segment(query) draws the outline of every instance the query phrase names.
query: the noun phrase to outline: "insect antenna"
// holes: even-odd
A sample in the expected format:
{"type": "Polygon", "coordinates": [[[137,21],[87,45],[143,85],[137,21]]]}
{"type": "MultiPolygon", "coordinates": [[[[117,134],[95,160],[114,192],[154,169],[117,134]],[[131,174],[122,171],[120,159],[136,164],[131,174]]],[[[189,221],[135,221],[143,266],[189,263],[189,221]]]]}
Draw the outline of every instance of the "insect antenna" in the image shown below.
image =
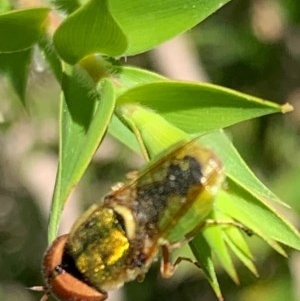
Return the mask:
{"type": "Polygon", "coordinates": [[[41,298],[40,301],[44,301],[48,300],[49,296],[50,296],[50,292],[48,291],[46,287],[42,286],[31,286],[33,287],[28,287],[27,289],[32,291],[43,292],[44,292],[44,294],[41,298]]]}

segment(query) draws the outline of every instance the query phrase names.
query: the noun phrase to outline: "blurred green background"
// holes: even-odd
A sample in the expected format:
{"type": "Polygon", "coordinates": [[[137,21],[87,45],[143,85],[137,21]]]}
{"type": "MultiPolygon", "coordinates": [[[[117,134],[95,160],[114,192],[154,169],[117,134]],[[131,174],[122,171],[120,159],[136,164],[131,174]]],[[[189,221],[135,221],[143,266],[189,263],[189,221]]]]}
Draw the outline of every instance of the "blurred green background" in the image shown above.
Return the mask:
{"type": "MultiPolygon", "coordinates": [[[[228,129],[227,133],[246,161],[264,183],[276,193],[295,210],[283,210],[285,214],[299,229],[300,198],[300,2],[296,0],[234,0],[187,34],[155,51],[127,59],[126,63],[158,71],[171,77],[192,80],[205,80],[280,103],[290,102],[294,107],[294,112],[284,115],[268,116],[240,124],[228,129]]],[[[28,83],[26,102],[28,107],[24,109],[4,76],[0,76],[0,300],[11,301],[24,301],[39,300],[41,294],[28,291],[26,287],[42,284],[40,262],[47,243],[47,221],[57,162],[58,140],[57,125],[59,98],[59,87],[37,50],[28,83]]],[[[300,300],[300,254],[288,249],[289,260],[280,256],[255,237],[248,240],[255,255],[260,278],[254,278],[242,266],[238,266],[241,284],[237,287],[221,269],[218,274],[223,293],[226,301],[265,301],[300,300]]],[[[124,148],[116,141],[108,137],[97,153],[88,171],[74,192],[63,217],[61,228],[62,233],[67,232],[75,219],[88,205],[100,199],[114,182],[122,180],[127,172],[143,164],[141,158],[124,148]]],[[[199,270],[187,263],[182,265],[173,279],[161,280],[158,264],[154,265],[143,283],[129,283],[121,290],[111,295],[111,299],[148,301],[157,300],[198,300],[205,301],[216,300],[211,289],[199,270]]],[[[26,1],[13,1],[21,6],[26,1]]]]}

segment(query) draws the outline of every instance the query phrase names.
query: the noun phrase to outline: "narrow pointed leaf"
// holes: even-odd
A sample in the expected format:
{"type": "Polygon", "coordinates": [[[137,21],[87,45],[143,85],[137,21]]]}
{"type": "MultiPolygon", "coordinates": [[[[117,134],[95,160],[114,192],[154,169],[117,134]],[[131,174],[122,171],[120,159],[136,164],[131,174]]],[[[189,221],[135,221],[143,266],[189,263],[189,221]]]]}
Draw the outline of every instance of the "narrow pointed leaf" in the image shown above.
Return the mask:
{"type": "Polygon", "coordinates": [[[227,227],[220,225],[222,228],[223,239],[227,244],[230,249],[242,262],[255,276],[258,276],[255,266],[253,263],[253,258],[252,254],[244,237],[245,233],[240,233],[244,230],[242,230],[234,224],[234,221],[226,214],[215,209],[213,212],[214,219],[220,223],[224,222],[228,224],[227,227]],[[232,223],[232,225],[229,224],[232,223]]]}
{"type": "Polygon", "coordinates": [[[65,203],[72,189],[77,183],[85,171],[99,145],[105,133],[113,112],[115,99],[114,91],[110,82],[105,80],[101,86],[101,93],[98,92],[88,76],[84,71],[76,67],[69,70],[64,75],[62,83],[64,94],[61,105],[60,136],[60,152],[59,165],[52,204],[50,221],[49,226],[49,242],[53,240],[56,236],[59,222],[64,203],[65,203]]]}
{"type": "MultiPolygon", "coordinates": [[[[244,237],[241,233],[241,232],[246,235],[246,229],[242,229],[236,225],[235,226],[234,222],[231,217],[224,213],[217,210],[213,210],[214,216],[215,216],[215,220],[222,222],[223,221],[227,223],[228,225],[229,226],[225,227],[223,233],[225,237],[232,239],[233,242],[235,242],[246,256],[253,260],[253,256],[249,248],[247,243],[244,238],[244,237]],[[229,224],[232,223],[231,225],[229,224]]],[[[218,198],[218,196],[217,195],[216,202],[218,198]]]]}
{"type": "MultiPolygon", "coordinates": [[[[229,275],[235,283],[239,283],[239,281],[238,276],[230,255],[228,251],[227,246],[224,239],[222,226],[208,226],[204,229],[202,233],[208,244],[212,250],[216,255],[218,257],[219,261],[225,270],[229,275]]],[[[199,248],[203,247],[199,245],[198,248],[199,248]]]]}
{"type": "Polygon", "coordinates": [[[226,230],[224,234],[224,238],[226,242],[231,250],[248,269],[257,277],[258,277],[258,273],[255,266],[253,262],[252,254],[251,254],[247,244],[243,237],[238,229],[237,229],[233,227],[231,228],[226,230]]]}
{"type": "Polygon", "coordinates": [[[107,0],[90,0],[90,1],[78,9],[65,20],[56,31],[54,35],[54,44],[60,56],[67,62],[71,64],[74,64],[86,56],[91,54],[98,53],[104,54],[110,56],[117,56],[123,54],[127,46],[127,41],[123,32],[110,14],[107,7],[107,0]]]}
{"type": "Polygon", "coordinates": [[[286,219],[281,216],[271,207],[257,199],[242,188],[229,179],[228,180],[228,192],[221,191],[216,203],[216,207],[221,211],[227,214],[240,222],[262,238],[272,247],[281,254],[285,255],[285,253],[275,241],[281,242],[281,243],[296,249],[300,250],[300,237],[298,232],[286,219]]]}
{"type": "Polygon", "coordinates": [[[129,0],[125,1],[119,0],[110,0],[108,3],[112,15],[126,34],[129,42],[125,55],[131,55],[143,52],[150,49],[171,38],[190,29],[220,8],[230,0],[163,0],[129,0]]]}
{"type": "Polygon", "coordinates": [[[6,53],[0,53],[0,73],[6,75],[11,83],[15,91],[24,105],[25,105],[25,95],[28,77],[29,72],[29,68],[32,56],[32,49],[28,49],[23,51],[18,52],[6,53]]]}
{"type": "Polygon", "coordinates": [[[223,131],[215,131],[201,137],[201,141],[206,145],[212,148],[216,153],[222,160],[225,166],[226,176],[242,187],[250,193],[262,201],[273,201],[281,204],[285,206],[287,205],[284,203],[271,191],[257,178],[247,165],[233,145],[232,143],[223,131]]]}
{"type": "Polygon", "coordinates": [[[231,213],[232,217],[242,224],[265,241],[270,246],[280,254],[284,256],[286,256],[286,254],[282,247],[275,241],[271,239],[271,237],[265,233],[263,229],[260,228],[258,224],[254,221],[248,218],[247,214],[243,214],[243,210],[240,210],[240,208],[235,208],[237,209],[233,210],[232,209],[233,204],[232,204],[228,201],[230,197],[234,200],[237,201],[236,199],[232,198],[232,196],[231,195],[227,195],[227,193],[223,192],[222,194],[220,193],[221,197],[219,198],[217,208],[222,211],[228,214],[230,214],[228,212],[231,208],[231,213]],[[227,212],[224,208],[226,206],[228,206],[227,212]]]}
{"type": "Polygon", "coordinates": [[[31,47],[36,43],[37,43],[41,35],[45,29],[48,14],[50,10],[49,8],[32,8],[34,9],[19,10],[13,11],[0,15],[0,52],[13,52],[18,51],[25,50],[31,47]]]}
{"type": "Polygon", "coordinates": [[[136,137],[128,128],[123,122],[121,122],[119,118],[114,114],[109,125],[108,132],[122,143],[135,152],[138,153],[140,152],[140,147],[137,141],[136,137]]]}
{"type": "Polygon", "coordinates": [[[218,281],[216,274],[212,257],[211,249],[202,235],[199,235],[189,243],[190,246],[192,251],[204,274],[218,298],[219,301],[223,301],[223,298],[218,281]]]}
{"type": "Polygon", "coordinates": [[[164,81],[164,82],[151,83],[139,86],[128,91],[118,97],[118,105],[133,103],[137,103],[154,110],[169,122],[188,133],[195,133],[211,131],[230,126],[239,122],[264,115],[281,112],[286,112],[292,109],[289,105],[282,106],[245,94],[237,92],[233,90],[210,84],[202,84],[164,81]]]}

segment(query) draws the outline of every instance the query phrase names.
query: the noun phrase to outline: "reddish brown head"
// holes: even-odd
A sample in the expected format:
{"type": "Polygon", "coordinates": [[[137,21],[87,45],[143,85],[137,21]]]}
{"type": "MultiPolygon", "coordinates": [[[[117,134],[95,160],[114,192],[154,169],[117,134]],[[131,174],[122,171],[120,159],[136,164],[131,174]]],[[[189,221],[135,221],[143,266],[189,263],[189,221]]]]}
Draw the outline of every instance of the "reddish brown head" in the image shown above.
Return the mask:
{"type": "MultiPolygon", "coordinates": [[[[68,238],[68,234],[57,237],[51,245],[46,252],[44,256],[42,265],[43,275],[45,282],[45,287],[46,295],[52,294],[58,299],[62,301],[101,301],[107,298],[107,292],[100,292],[95,289],[74,276],[70,273],[64,270],[62,266],[62,260],[64,252],[64,248],[68,238]]],[[[44,296],[41,300],[46,300],[44,296]]]]}

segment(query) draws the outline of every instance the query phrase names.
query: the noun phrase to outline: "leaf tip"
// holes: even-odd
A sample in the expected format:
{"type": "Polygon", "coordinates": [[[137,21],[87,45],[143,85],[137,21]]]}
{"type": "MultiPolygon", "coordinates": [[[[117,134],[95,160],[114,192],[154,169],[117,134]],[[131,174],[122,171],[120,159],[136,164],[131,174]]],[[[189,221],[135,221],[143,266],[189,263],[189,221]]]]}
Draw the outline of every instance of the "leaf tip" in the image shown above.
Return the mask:
{"type": "Polygon", "coordinates": [[[260,276],[255,266],[254,265],[253,269],[250,270],[253,275],[257,278],[261,277],[260,276]]]}
{"type": "Polygon", "coordinates": [[[235,277],[231,277],[234,282],[236,285],[240,285],[240,280],[237,274],[236,273],[235,277]]]}
{"type": "Polygon", "coordinates": [[[283,114],[286,113],[293,111],[294,109],[292,105],[288,103],[286,103],[281,106],[281,111],[283,114]]]}
{"type": "Polygon", "coordinates": [[[217,294],[217,297],[218,301],[224,301],[224,298],[222,294],[220,293],[221,294],[217,294]]]}

